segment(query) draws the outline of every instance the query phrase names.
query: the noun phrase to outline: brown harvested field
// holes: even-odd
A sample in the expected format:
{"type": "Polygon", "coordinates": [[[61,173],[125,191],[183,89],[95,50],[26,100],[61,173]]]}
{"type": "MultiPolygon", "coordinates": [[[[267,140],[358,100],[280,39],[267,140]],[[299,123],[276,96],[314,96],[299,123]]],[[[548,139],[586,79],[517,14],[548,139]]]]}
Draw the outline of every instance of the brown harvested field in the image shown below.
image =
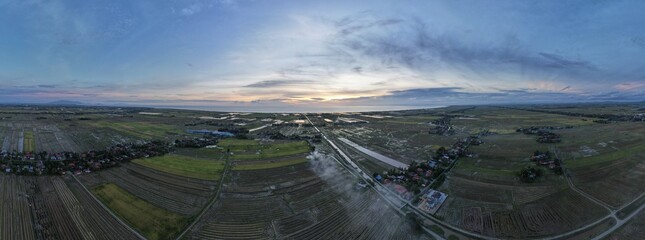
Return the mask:
{"type": "Polygon", "coordinates": [[[250,193],[265,192],[272,189],[277,190],[281,188],[290,187],[313,181],[320,181],[309,168],[309,163],[305,163],[297,164],[283,167],[273,168],[269,170],[263,169],[257,170],[231,171],[230,175],[231,181],[227,185],[226,191],[232,193],[250,193]]]}
{"type": "Polygon", "coordinates": [[[158,207],[166,209],[173,212],[187,216],[191,216],[196,214],[206,205],[208,201],[215,193],[215,182],[188,178],[165,173],[134,164],[124,164],[124,166],[110,169],[79,177],[84,184],[89,187],[97,186],[106,183],[113,183],[124,189],[134,195],[158,207]]]}
{"type": "Polygon", "coordinates": [[[604,210],[589,200],[572,191],[567,189],[529,203],[517,206],[511,205],[470,200],[456,196],[450,198],[444,205],[437,214],[453,225],[465,228],[470,231],[485,234],[492,237],[511,238],[521,238],[547,236],[572,230],[591,222],[607,214],[604,210]]]}
{"type": "Polygon", "coordinates": [[[482,182],[460,177],[452,174],[446,181],[442,190],[452,196],[470,200],[491,203],[516,204],[520,205],[535,201],[555,193],[567,187],[563,185],[557,186],[520,184],[514,185],[499,184],[482,182]]]}
{"type": "Polygon", "coordinates": [[[0,239],[138,239],[129,230],[122,225],[104,209],[86,192],[73,180],[57,176],[47,177],[29,177],[10,175],[0,175],[0,203],[2,207],[0,211],[0,239]]]}
{"type": "Polygon", "coordinates": [[[645,239],[645,231],[643,231],[643,226],[645,226],[645,211],[642,211],[632,218],[631,221],[624,225],[620,228],[607,237],[606,239],[611,240],[640,240],[645,239]]]}
{"type": "MultiPolygon", "coordinates": [[[[57,206],[63,206],[69,217],[66,221],[72,221],[78,230],[77,234],[84,239],[92,238],[101,239],[139,239],[111,215],[87,192],[74,180],[68,177],[53,177],[47,180],[53,188],[56,194],[61,201],[57,206]]],[[[67,223],[69,227],[71,223],[67,223]]],[[[48,186],[48,191],[51,191],[48,186]]]]}
{"type": "MultiPolygon", "coordinates": [[[[402,162],[431,160],[439,147],[448,147],[467,136],[486,130],[497,133],[481,137],[483,144],[470,147],[464,156],[459,158],[438,190],[447,193],[448,198],[436,214],[438,218],[453,226],[490,237],[516,239],[541,238],[570,231],[606,216],[608,211],[570,189],[563,175],[557,175],[545,168],[545,176],[532,183],[521,182],[518,173],[523,167],[534,164],[528,159],[535,150],[552,152],[562,159],[576,187],[617,209],[645,191],[645,166],[642,160],[645,147],[645,125],[639,122],[594,123],[596,119],[484,106],[462,107],[440,109],[373,113],[324,114],[311,116],[328,138],[344,137],[360,145],[402,162]],[[538,144],[535,136],[514,132],[517,127],[571,127],[552,131],[562,136],[562,143],[538,144]],[[430,122],[448,116],[455,133],[447,136],[428,133],[433,126],[430,122]],[[351,117],[370,121],[370,123],[331,125],[321,118],[351,117]]],[[[357,179],[344,170],[320,171],[315,161],[307,159],[314,146],[319,153],[329,153],[344,162],[309,126],[275,125],[247,134],[250,139],[228,138],[209,148],[195,149],[178,148],[169,155],[220,163],[221,171],[216,180],[203,180],[131,163],[121,163],[118,167],[77,176],[86,187],[111,183],[139,200],[190,220],[194,218],[214,199],[215,203],[188,233],[185,239],[394,239],[404,236],[417,239],[425,236],[413,234],[405,217],[372,190],[359,190],[357,179]]],[[[177,138],[187,139],[203,136],[199,134],[187,134],[186,130],[248,129],[284,120],[303,119],[302,115],[223,113],[152,109],[135,111],[124,108],[89,114],[16,114],[0,122],[0,142],[6,151],[30,150],[53,152],[99,150],[122,143],[140,143],[144,140],[157,139],[170,142],[177,138]]],[[[137,237],[105,210],[70,176],[20,177],[9,174],[0,176],[0,239],[132,239],[137,237]],[[8,208],[23,212],[18,216],[8,208]]],[[[335,143],[367,174],[386,172],[390,167],[341,143],[335,143]]],[[[613,239],[628,239],[632,235],[638,238],[643,212],[633,221],[612,235],[613,239]]],[[[607,227],[603,225],[573,237],[585,238],[607,227]]],[[[161,167],[170,167],[177,159],[168,159],[161,167]]],[[[445,238],[455,233],[445,229],[445,238]]],[[[334,160],[325,170],[338,165],[334,160]]],[[[449,162],[439,164],[443,168],[449,166],[449,162]]],[[[202,169],[191,162],[190,167],[202,169]]]]}
{"type": "Polygon", "coordinates": [[[53,182],[56,181],[54,177],[37,177],[38,188],[42,195],[42,197],[35,197],[37,217],[39,215],[39,224],[44,227],[44,236],[49,239],[61,239],[65,238],[70,239],[84,239],[78,225],[81,222],[74,221],[72,215],[67,210],[64,203],[53,182]]]}
{"type": "Polygon", "coordinates": [[[352,188],[352,181],[342,176],[332,182],[322,179],[312,168],[308,162],[289,166],[258,170],[232,171],[220,197],[215,204],[189,234],[188,239],[270,239],[274,238],[281,239],[389,239],[410,230],[402,219],[371,191],[357,191],[352,188]]]}
{"type": "Polygon", "coordinates": [[[615,208],[618,208],[642,194],[645,190],[645,164],[642,160],[645,155],[640,156],[635,156],[622,160],[618,160],[607,165],[586,167],[574,170],[572,175],[578,187],[582,190],[610,205],[615,208]]]}
{"type": "Polygon", "coordinates": [[[23,177],[12,175],[6,175],[0,174],[0,239],[22,239],[27,240],[32,239],[36,239],[36,234],[32,219],[30,207],[30,200],[27,194],[27,187],[24,181],[23,177]]]}
{"type": "Polygon", "coordinates": [[[641,123],[614,123],[605,124],[592,128],[587,128],[576,131],[562,131],[567,140],[558,148],[565,160],[565,165],[570,171],[575,184],[581,189],[615,208],[619,208],[623,204],[632,200],[645,191],[645,165],[642,160],[645,156],[645,125],[641,123]]]}

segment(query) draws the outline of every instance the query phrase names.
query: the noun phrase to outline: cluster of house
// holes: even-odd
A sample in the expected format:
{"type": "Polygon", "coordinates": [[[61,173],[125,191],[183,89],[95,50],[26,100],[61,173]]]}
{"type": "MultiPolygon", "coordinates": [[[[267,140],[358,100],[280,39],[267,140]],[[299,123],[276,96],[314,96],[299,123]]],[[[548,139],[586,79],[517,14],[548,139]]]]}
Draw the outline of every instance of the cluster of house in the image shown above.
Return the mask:
{"type": "Polygon", "coordinates": [[[415,194],[420,193],[421,189],[426,187],[431,181],[443,171],[438,161],[434,160],[420,163],[413,162],[407,169],[392,169],[383,175],[376,173],[374,175],[374,179],[389,188],[403,198],[409,200],[413,198],[415,194]]]}
{"type": "Polygon", "coordinates": [[[322,141],[322,135],[319,133],[306,133],[286,135],[275,129],[265,131],[257,134],[257,136],[264,139],[283,140],[295,140],[297,141],[302,140],[306,140],[317,143],[322,141]]]}
{"type": "Polygon", "coordinates": [[[551,153],[549,151],[543,152],[538,151],[536,150],[531,157],[530,156],[531,161],[535,162],[537,165],[546,167],[556,173],[561,173],[562,171],[561,164],[561,160],[558,158],[553,157],[551,153]]]}
{"type": "Polygon", "coordinates": [[[60,175],[67,174],[76,174],[87,173],[113,167],[130,160],[164,155],[172,151],[175,147],[198,146],[204,146],[216,144],[216,140],[209,138],[197,138],[192,140],[178,140],[172,143],[161,141],[152,141],[139,144],[119,144],[111,147],[105,150],[94,150],[80,153],[74,152],[49,153],[45,152],[21,154],[17,153],[2,153],[2,161],[0,161],[0,168],[3,172],[30,175],[56,174],[60,175]]]}
{"type": "Polygon", "coordinates": [[[437,150],[433,159],[426,162],[418,163],[414,162],[405,169],[392,169],[383,175],[376,173],[374,175],[375,180],[381,182],[402,197],[409,200],[416,194],[420,193],[422,189],[428,187],[431,182],[439,176],[445,169],[444,167],[449,165],[455,161],[458,157],[467,156],[472,156],[473,154],[468,152],[468,147],[472,145],[478,145],[483,143],[480,136],[487,133],[481,133],[481,134],[470,136],[466,138],[460,139],[448,149],[442,147],[437,150]]]}
{"type": "Polygon", "coordinates": [[[216,145],[218,142],[219,138],[213,137],[215,136],[219,136],[226,137],[230,135],[208,135],[208,134],[203,137],[199,138],[185,139],[178,139],[174,141],[174,146],[180,148],[201,148],[209,146],[216,145]]]}
{"type": "Polygon", "coordinates": [[[445,116],[445,117],[431,121],[431,123],[434,127],[429,131],[430,134],[434,134],[447,136],[450,135],[454,133],[454,128],[451,123],[451,116],[445,116]]]}
{"type": "Polygon", "coordinates": [[[540,166],[547,168],[557,174],[562,174],[561,160],[557,157],[553,157],[553,155],[550,151],[542,152],[537,150],[530,156],[530,160],[536,164],[537,166],[528,166],[520,170],[519,176],[522,181],[530,183],[534,182],[543,175],[543,169],[538,166],[540,166]]]}
{"type": "Polygon", "coordinates": [[[65,160],[69,154],[68,152],[53,153],[41,152],[20,152],[16,151],[10,152],[6,151],[2,151],[0,154],[0,160],[6,161],[13,160],[49,160],[53,161],[60,160],[65,160]]]}
{"type": "Polygon", "coordinates": [[[515,132],[520,132],[529,135],[538,135],[537,142],[542,143],[557,143],[561,141],[561,139],[560,135],[550,131],[548,130],[560,129],[569,128],[573,128],[569,126],[564,128],[560,127],[538,127],[518,128],[515,132]]]}
{"type": "Polygon", "coordinates": [[[645,121],[645,113],[641,113],[637,114],[634,114],[632,117],[632,121],[645,121]]]}
{"type": "Polygon", "coordinates": [[[210,136],[228,137],[232,137],[236,135],[232,133],[231,132],[215,130],[209,130],[203,129],[201,130],[186,130],[187,133],[194,134],[200,134],[210,136]]]}

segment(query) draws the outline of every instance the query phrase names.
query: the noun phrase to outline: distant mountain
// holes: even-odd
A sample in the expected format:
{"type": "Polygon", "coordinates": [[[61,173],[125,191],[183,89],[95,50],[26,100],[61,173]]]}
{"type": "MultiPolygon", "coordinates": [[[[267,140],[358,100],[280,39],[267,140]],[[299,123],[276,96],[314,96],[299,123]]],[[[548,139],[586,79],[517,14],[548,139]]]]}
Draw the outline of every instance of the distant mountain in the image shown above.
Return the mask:
{"type": "Polygon", "coordinates": [[[60,105],[64,106],[77,105],[83,105],[83,103],[78,101],[60,100],[56,101],[50,102],[45,104],[50,105],[60,105]]]}

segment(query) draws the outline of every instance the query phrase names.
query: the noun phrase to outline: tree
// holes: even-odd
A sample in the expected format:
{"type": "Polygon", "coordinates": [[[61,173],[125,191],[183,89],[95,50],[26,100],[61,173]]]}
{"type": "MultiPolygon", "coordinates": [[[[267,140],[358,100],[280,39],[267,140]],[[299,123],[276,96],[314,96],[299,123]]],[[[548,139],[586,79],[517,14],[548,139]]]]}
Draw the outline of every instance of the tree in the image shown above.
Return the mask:
{"type": "Polygon", "coordinates": [[[415,233],[419,233],[422,231],[422,227],[415,213],[412,213],[410,212],[406,214],[406,219],[412,228],[412,229],[415,233]]]}
{"type": "Polygon", "coordinates": [[[447,153],[447,151],[445,147],[439,147],[441,148],[437,149],[436,153],[436,157],[439,158],[443,156],[443,155],[447,153]]]}

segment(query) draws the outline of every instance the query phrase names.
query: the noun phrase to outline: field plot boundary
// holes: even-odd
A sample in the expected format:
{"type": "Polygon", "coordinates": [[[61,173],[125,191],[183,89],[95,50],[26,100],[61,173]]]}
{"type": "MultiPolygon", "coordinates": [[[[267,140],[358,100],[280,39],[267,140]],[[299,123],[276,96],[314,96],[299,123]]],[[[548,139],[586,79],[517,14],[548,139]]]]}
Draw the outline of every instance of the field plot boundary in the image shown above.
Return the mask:
{"type": "MultiPolygon", "coordinates": [[[[181,240],[185,235],[187,233],[197,224],[212,206],[216,203],[219,198],[223,184],[224,181],[220,180],[219,183],[218,187],[216,192],[210,201],[194,219],[178,236],[175,240],[181,240]]],[[[227,156],[227,158],[225,161],[224,169],[222,175],[224,177],[229,170],[230,168],[230,161],[227,156]]]]}
{"type": "Polygon", "coordinates": [[[76,176],[72,175],[72,178],[82,187],[84,191],[88,194],[103,208],[114,218],[122,225],[140,239],[147,240],[147,238],[142,235],[121,219],[106,206],[84,186],[76,176]]]}
{"type": "Polygon", "coordinates": [[[187,223],[188,217],[168,210],[164,208],[156,206],[142,198],[138,197],[132,193],[114,183],[105,183],[92,188],[92,192],[125,221],[151,239],[166,239],[179,233],[187,223]]]}

